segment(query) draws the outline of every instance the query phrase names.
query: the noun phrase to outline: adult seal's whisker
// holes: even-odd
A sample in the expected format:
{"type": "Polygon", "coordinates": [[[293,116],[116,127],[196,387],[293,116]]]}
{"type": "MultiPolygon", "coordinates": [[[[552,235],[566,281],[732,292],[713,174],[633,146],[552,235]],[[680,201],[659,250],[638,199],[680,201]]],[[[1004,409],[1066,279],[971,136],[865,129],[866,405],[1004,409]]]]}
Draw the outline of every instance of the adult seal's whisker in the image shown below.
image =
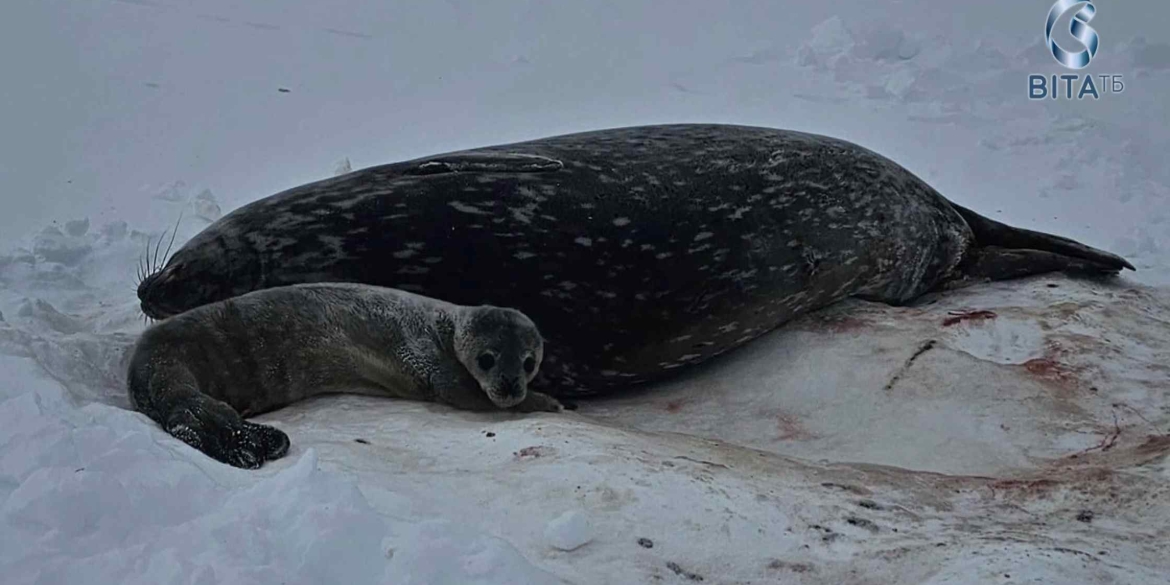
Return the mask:
{"type": "Polygon", "coordinates": [[[144,275],[142,280],[145,280],[152,272],[149,259],[150,257],[150,235],[146,233],[146,240],[143,255],[141,258],[140,263],[142,266],[144,275]]]}
{"type": "Polygon", "coordinates": [[[165,229],[156,243],[151,262],[151,269],[150,269],[152,273],[157,271],[159,267],[158,264],[158,255],[161,247],[161,243],[165,237],[165,229]]]}
{"type": "Polygon", "coordinates": [[[159,265],[165,265],[170,253],[185,210],[183,207],[180,211],[179,216],[172,230],[171,237],[165,252],[163,254],[162,263],[159,265]]]}

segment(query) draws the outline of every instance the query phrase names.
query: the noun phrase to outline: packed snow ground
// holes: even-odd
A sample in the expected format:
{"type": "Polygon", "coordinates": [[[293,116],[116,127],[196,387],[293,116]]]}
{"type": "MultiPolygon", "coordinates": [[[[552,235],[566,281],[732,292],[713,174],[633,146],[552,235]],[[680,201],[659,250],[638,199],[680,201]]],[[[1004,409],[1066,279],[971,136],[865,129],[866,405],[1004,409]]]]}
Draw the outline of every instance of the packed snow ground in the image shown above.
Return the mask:
{"type": "MultiPolygon", "coordinates": [[[[678,94],[697,99],[728,87],[739,104],[781,99],[793,111],[833,111],[852,133],[804,127],[857,140],[907,165],[953,199],[1003,221],[1067,235],[1126,255],[1140,270],[1108,283],[1053,276],[979,286],[927,298],[907,308],[852,301],[807,317],[679,379],[626,397],[583,402],[579,411],[560,415],[472,414],[434,405],[350,396],[317,399],[260,417],[290,433],[290,456],[252,473],[221,466],[180,443],[127,407],[123,388],[126,353],[142,326],[133,292],[135,265],[142,251],[183,208],[180,242],[232,207],[203,188],[178,183],[137,204],[152,216],[54,222],[0,256],[0,572],[6,583],[692,583],[1004,583],[1168,583],[1170,527],[1170,203],[1166,91],[1170,89],[1170,45],[1117,39],[1092,67],[1127,73],[1129,93],[1099,103],[1027,102],[1024,75],[1051,67],[1037,43],[996,39],[969,46],[887,24],[830,18],[795,46],[775,45],[671,75],[678,94]]],[[[792,127],[763,115],[742,122],[792,127]]]]}

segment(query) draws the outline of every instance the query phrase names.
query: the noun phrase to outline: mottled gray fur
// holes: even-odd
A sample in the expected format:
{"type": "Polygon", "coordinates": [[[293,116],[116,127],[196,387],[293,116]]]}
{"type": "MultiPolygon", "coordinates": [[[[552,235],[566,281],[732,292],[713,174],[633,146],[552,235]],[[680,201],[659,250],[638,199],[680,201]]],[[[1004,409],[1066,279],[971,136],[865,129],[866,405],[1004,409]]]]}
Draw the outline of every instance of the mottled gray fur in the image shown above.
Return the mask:
{"type": "Polygon", "coordinates": [[[906,168],[868,149],[840,139],[779,129],[707,124],[680,124],[599,130],[444,154],[369,168],[291,189],[236,209],[187,242],[159,272],[144,279],[138,291],[144,313],[161,317],[257,289],[303,282],[346,281],[390,286],[464,305],[507,303],[540,323],[548,354],[534,386],[557,396],[598,394],[664,378],[738,347],[796,317],[852,296],[890,303],[907,303],[927,292],[961,284],[1063,270],[1110,274],[1131,266],[1117,256],[1062,238],[1003,225],[951,202],[906,168]]]}
{"type": "Polygon", "coordinates": [[[520,411],[559,411],[562,407],[554,398],[527,389],[543,358],[543,342],[535,323],[517,310],[488,306],[459,306],[404,291],[360,284],[328,283],[269,288],[200,307],[159,322],[143,333],[132,355],[128,379],[131,403],[175,436],[216,459],[239,467],[254,468],[287,452],[288,438],[280,430],[242,420],[314,395],[335,392],[354,392],[445,403],[468,411],[510,408],[520,411]]]}

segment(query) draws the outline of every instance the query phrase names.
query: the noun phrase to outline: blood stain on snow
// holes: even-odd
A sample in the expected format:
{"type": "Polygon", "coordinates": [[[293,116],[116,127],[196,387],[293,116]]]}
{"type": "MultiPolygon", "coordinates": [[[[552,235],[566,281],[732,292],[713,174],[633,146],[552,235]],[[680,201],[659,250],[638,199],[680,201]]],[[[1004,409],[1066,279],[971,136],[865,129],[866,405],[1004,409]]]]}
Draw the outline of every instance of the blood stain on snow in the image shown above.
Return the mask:
{"type": "Polygon", "coordinates": [[[967,321],[975,321],[979,322],[994,319],[998,316],[995,312],[988,310],[972,310],[970,311],[952,311],[948,312],[949,317],[944,320],[942,324],[945,328],[951,326],[967,321]]]}
{"type": "Polygon", "coordinates": [[[1044,380],[1053,383],[1063,389],[1067,389],[1071,386],[1075,385],[1077,378],[1068,366],[1061,363],[1052,357],[1043,357],[1029,360],[1023,363],[1023,367],[1031,374],[1044,380]]]}
{"type": "Polygon", "coordinates": [[[1021,364],[1028,373],[1051,385],[1063,390],[1071,390],[1078,386],[1080,381],[1078,375],[1081,369],[1062,362],[1060,358],[1069,352],[1054,340],[1049,340],[1046,345],[1046,349],[1043,356],[1025,361],[1021,364]]]}
{"type": "Polygon", "coordinates": [[[1037,358],[1029,360],[1023,363],[1026,370],[1035,375],[1050,377],[1057,377],[1062,374],[1060,364],[1054,360],[1046,357],[1047,358],[1037,358]]]}
{"type": "Polygon", "coordinates": [[[1049,492],[1059,485],[1059,481],[1048,479],[1037,479],[1033,480],[1019,479],[1003,479],[990,483],[989,487],[994,490],[1017,491],[1021,491],[1029,495],[1041,495],[1049,492]]]}
{"type": "Polygon", "coordinates": [[[1143,455],[1151,454],[1160,455],[1170,450],[1170,433],[1163,435],[1150,435],[1145,442],[1134,449],[1137,453],[1143,455]]]}
{"type": "Polygon", "coordinates": [[[816,439],[817,435],[807,430],[800,418],[794,415],[786,413],[781,413],[776,416],[778,434],[775,440],[780,441],[794,441],[816,439]]]}

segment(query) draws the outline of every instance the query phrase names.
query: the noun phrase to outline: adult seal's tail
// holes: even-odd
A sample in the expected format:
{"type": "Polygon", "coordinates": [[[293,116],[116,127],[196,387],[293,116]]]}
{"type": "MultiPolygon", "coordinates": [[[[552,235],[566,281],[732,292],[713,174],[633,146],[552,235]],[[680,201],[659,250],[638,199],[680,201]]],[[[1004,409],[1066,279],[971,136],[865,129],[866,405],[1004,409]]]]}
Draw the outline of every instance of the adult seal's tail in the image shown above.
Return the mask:
{"type": "Polygon", "coordinates": [[[484,303],[517,307],[539,324],[547,342],[547,360],[533,386],[560,395],[599,393],[661,378],[739,346],[795,317],[851,296],[902,304],[932,290],[989,279],[996,280],[1060,270],[1111,275],[1131,265],[1118,256],[1060,237],[1007,226],[952,203],[902,166],[859,145],[826,136],[756,127],[682,124],[601,130],[457,152],[369,168],[285,191],[239,208],[194,237],[138,289],[144,313],[159,318],[258,289],[303,282],[350,281],[397,287],[466,306],[484,303]]]}
{"type": "Polygon", "coordinates": [[[1095,249],[1067,238],[1009,226],[982,216],[966,208],[952,203],[952,207],[958,212],[974,234],[977,245],[969,248],[963,258],[960,270],[961,278],[967,280],[1002,280],[1056,271],[1088,273],[1115,274],[1124,268],[1134,270],[1133,266],[1121,257],[1095,249]]]}

